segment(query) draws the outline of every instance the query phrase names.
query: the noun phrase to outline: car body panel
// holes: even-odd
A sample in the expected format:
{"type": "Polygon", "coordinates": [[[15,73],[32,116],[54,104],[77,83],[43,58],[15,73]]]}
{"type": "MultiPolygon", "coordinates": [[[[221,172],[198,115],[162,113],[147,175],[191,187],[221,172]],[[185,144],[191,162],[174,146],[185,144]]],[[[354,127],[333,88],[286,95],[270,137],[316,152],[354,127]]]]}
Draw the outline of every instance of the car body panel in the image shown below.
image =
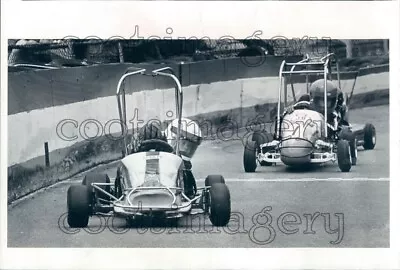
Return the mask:
{"type": "Polygon", "coordinates": [[[131,183],[132,187],[147,186],[155,186],[178,187],[177,179],[179,172],[182,168],[183,162],[181,158],[174,154],[165,152],[141,152],[129,155],[122,159],[121,161],[128,171],[130,184],[131,183]]]}
{"type": "Polygon", "coordinates": [[[300,110],[295,110],[291,113],[284,116],[282,120],[281,135],[281,143],[279,147],[281,156],[280,157],[282,162],[287,165],[299,165],[311,162],[311,155],[314,150],[314,143],[324,135],[324,117],[319,113],[315,111],[306,109],[298,109],[300,110]]]}

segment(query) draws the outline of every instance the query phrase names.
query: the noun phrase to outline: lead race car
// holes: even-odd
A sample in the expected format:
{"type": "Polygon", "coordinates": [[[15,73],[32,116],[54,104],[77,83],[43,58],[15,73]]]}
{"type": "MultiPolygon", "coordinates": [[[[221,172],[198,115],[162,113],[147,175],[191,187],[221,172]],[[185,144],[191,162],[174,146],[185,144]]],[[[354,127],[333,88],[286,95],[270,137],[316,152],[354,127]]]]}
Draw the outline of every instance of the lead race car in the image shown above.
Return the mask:
{"type": "MultiPolygon", "coordinates": [[[[362,146],[367,150],[374,148],[376,143],[376,133],[375,128],[372,124],[368,123],[363,126],[349,124],[347,111],[335,110],[338,102],[335,98],[333,103],[328,102],[332,92],[340,91],[340,74],[338,62],[335,55],[331,53],[319,59],[313,59],[308,56],[303,60],[296,63],[290,63],[282,62],[279,73],[280,80],[277,109],[278,115],[274,127],[276,132],[272,133],[264,130],[253,133],[251,141],[246,142],[243,158],[244,172],[255,172],[258,163],[262,166],[269,166],[279,163],[294,167],[300,167],[312,164],[320,164],[337,161],[339,168],[342,172],[349,172],[352,166],[357,165],[357,147],[362,146]],[[296,100],[296,91],[291,80],[293,74],[306,76],[306,94],[301,95],[300,99],[296,100]],[[332,82],[332,63],[336,59],[338,87],[332,82]],[[317,80],[309,87],[309,76],[322,75],[323,79],[317,80]],[[288,75],[290,83],[293,102],[291,106],[288,94],[288,75]],[[314,88],[314,96],[309,95],[314,88]],[[282,104],[288,110],[282,110],[282,104]],[[299,66],[302,70],[294,70],[299,66]],[[282,102],[282,91],[284,99],[282,102]],[[320,105],[318,111],[318,102],[320,105]]],[[[347,94],[340,92],[343,100],[349,103],[347,94]]]]}
{"type": "Polygon", "coordinates": [[[213,226],[226,226],[230,220],[231,208],[230,192],[222,175],[210,175],[205,178],[205,187],[197,187],[192,173],[190,160],[201,142],[201,132],[199,126],[194,122],[182,117],[183,95],[181,84],[170,67],[166,67],[147,74],[145,69],[129,69],[119,80],[116,93],[121,124],[122,134],[127,134],[126,102],[124,82],[127,77],[138,75],[163,76],[171,78],[175,83],[175,101],[177,118],[169,123],[167,129],[160,133],[155,125],[146,125],[137,132],[143,136],[139,144],[134,138],[129,144],[127,136],[123,136],[123,157],[119,162],[114,181],[111,181],[107,174],[87,173],[81,184],[75,184],[70,186],[67,192],[68,224],[72,227],[87,227],[91,215],[109,215],[121,217],[131,221],[139,217],[150,217],[164,220],[171,219],[178,219],[186,215],[207,214],[213,226]],[[186,129],[183,129],[183,121],[187,123],[186,129]]]}

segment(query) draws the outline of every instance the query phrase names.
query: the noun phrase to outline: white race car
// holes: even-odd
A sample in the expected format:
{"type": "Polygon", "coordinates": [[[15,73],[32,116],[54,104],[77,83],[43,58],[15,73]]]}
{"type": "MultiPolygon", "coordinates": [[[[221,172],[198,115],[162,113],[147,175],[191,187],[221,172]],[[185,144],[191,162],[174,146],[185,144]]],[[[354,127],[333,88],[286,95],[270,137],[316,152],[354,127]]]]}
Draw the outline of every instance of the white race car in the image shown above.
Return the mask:
{"type": "MultiPolygon", "coordinates": [[[[330,54],[320,59],[314,60],[308,57],[297,63],[282,63],[279,74],[280,82],[277,110],[280,116],[275,123],[275,132],[260,131],[253,134],[252,140],[246,143],[243,158],[244,171],[249,172],[255,172],[258,163],[262,166],[270,166],[281,162],[286,165],[299,167],[311,164],[319,164],[337,161],[339,167],[342,172],[348,172],[357,161],[357,147],[362,145],[366,149],[374,149],[376,142],[375,127],[371,124],[367,124],[363,127],[346,124],[340,124],[340,115],[333,113],[334,117],[333,123],[328,123],[327,88],[331,83],[327,80],[330,75],[330,62],[334,55],[330,54]],[[290,112],[284,111],[282,114],[282,107],[289,107],[287,86],[288,84],[286,76],[290,77],[294,74],[312,75],[323,74],[325,79],[318,81],[324,83],[322,101],[323,113],[320,113],[312,108],[310,101],[299,101],[292,106],[290,112]],[[309,69],[303,67],[322,67],[322,69],[309,69]],[[299,66],[304,68],[298,71],[294,69],[299,66]],[[281,101],[283,87],[283,95],[285,100],[281,101]]],[[[296,101],[296,97],[293,83],[291,83],[293,100],[296,101]]],[[[340,87],[340,75],[338,75],[339,85],[340,87]]],[[[307,92],[309,91],[307,82],[307,92]]]]}
{"type": "Polygon", "coordinates": [[[122,134],[127,134],[125,129],[127,125],[126,116],[125,89],[121,90],[122,83],[128,76],[139,75],[164,76],[172,78],[176,84],[177,110],[178,118],[171,122],[166,130],[167,136],[166,140],[155,138],[143,140],[138,148],[133,154],[125,136],[124,141],[124,156],[120,161],[117,168],[115,180],[111,182],[109,176],[105,174],[88,173],[80,184],[70,186],[67,193],[68,223],[71,227],[84,227],[88,225],[89,217],[93,215],[109,214],[126,218],[130,220],[143,216],[155,217],[165,219],[177,219],[185,215],[196,214],[207,214],[214,226],[226,226],[230,220],[231,208],[230,192],[222,175],[210,175],[206,178],[204,187],[197,188],[193,196],[188,197],[185,182],[190,181],[184,162],[192,157],[201,141],[201,135],[199,127],[194,123],[190,126],[195,128],[182,130],[182,122],[189,120],[182,117],[182,108],[183,96],[181,84],[173,74],[163,72],[171,68],[163,68],[146,74],[145,69],[135,70],[129,69],[120,79],[117,89],[117,95],[122,134]]]}

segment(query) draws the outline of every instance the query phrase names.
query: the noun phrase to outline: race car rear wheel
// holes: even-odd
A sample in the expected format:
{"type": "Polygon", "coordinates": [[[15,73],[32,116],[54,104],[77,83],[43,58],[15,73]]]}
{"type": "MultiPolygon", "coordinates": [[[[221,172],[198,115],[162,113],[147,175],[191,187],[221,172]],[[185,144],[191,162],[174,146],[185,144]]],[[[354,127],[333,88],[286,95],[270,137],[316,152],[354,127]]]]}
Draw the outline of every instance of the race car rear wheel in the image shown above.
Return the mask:
{"type": "Polygon", "coordinates": [[[369,150],[375,149],[374,148],[376,144],[376,132],[375,127],[371,124],[366,124],[366,125],[364,128],[364,143],[363,145],[364,149],[369,150]]]}
{"type": "Polygon", "coordinates": [[[211,186],[210,191],[210,213],[209,217],[211,222],[214,226],[225,226],[229,223],[231,212],[231,206],[230,193],[228,188],[226,184],[222,183],[216,183],[211,186]]]}
{"type": "Polygon", "coordinates": [[[351,157],[351,161],[353,166],[357,164],[357,158],[358,154],[357,147],[357,141],[355,133],[354,133],[349,129],[346,128],[341,131],[339,135],[340,139],[346,140],[349,142],[351,157]]]}
{"type": "Polygon", "coordinates": [[[88,191],[88,187],[84,185],[73,185],[68,188],[67,194],[67,202],[68,214],[67,221],[70,227],[75,228],[80,228],[88,226],[90,211],[90,196],[88,191]]]}
{"type": "Polygon", "coordinates": [[[352,164],[351,157],[351,151],[349,142],[346,140],[345,140],[342,139],[338,141],[337,146],[337,158],[339,167],[342,172],[349,172],[351,168],[352,164]]]}
{"type": "Polygon", "coordinates": [[[257,165],[257,156],[256,158],[257,152],[257,146],[255,141],[249,141],[245,146],[243,158],[243,163],[245,172],[255,172],[257,165]]]}
{"type": "MultiPolygon", "coordinates": [[[[82,182],[82,184],[88,187],[88,191],[92,196],[92,192],[94,188],[90,185],[93,183],[105,183],[109,184],[110,183],[110,179],[108,175],[107,174],[93,173],[90,173],[86,174],[82,182]]],[[[99,198],[103,200],[110,200],[111,198],[107,195],[98,190],[94,190],[95,197],[99,198]]],[[[107,185],[103,186],[98,186],[103,189],[110,194],[111,190],[111,186],[110,185],[107,185]]]]}

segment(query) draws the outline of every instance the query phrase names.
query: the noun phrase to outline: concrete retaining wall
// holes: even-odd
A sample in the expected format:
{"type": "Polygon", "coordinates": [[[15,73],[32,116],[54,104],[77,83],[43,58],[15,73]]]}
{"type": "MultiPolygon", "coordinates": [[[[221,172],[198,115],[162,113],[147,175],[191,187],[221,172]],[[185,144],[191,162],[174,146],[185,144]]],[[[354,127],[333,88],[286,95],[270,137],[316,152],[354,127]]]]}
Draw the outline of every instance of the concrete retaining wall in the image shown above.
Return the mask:
{"type": "MultiPolygon", "coordinates": [[[[39,109],[110,96],[114,94],[118,80],[129,67],[145,68],[150,71],[165,66],[171,66],[178,74],[178,64],[110,64],[96,66],[67,68],[65,69],[9,72],[8,77],[9,86],[8,109],[8,115],[39,109]]],[[[281,60],[296,61],[301,57],[290,57],[286,58],[270,56],[263,57],[239,58],[206,61],[186,64],[182,65],[182,86],[213,83],[212,82],[233,80],[237,79],[270,76],[277,76],[281,60]],[[259,65],[253,67],[243,64],[250,61],[259,65]]],[[[169,78],[160,77],[154,78],[141,76],[134,78],[134,82],[128,82],[128,86],[134,86],[136,90],[145,90],[164,89],[174,86],[169,78]]]]}
{"type": "MultiPolygon", "coordinates": [[[[89,100],[9,115],[9,165],[23,162],[44,154],[43,145],[47,141],[51,150],[67,147],[88,137],[104,135],[104,132],[111,133],[120,131],[120,127],[115,123],[118,118],[118,113],[115,96],[109,96],[89,100]],[[90,120],[95,120],[96,124],[89,124],[84,126],[90,120]],[[64,123],[63,128],[56,129],[64,123]]],[[[259,78],[243,79],[199,85],[192,85],[184,88],[184,116],[190,117],[208,114],[219,111],[224,111],[276,102],[279,80],[276,76],[259,78]]],[[[127,96],[128,109],[127,113],[128,119],[133,119],[136,115],[136,120],[148,121],[154,119],[169,120],[175,117],[167,113],[170,111],[175,112],[174,97],[174,89],[169,88],[138,92],[127,96]]],[[[356,83],[353,96],[371,91],[389,89],[389,72],[383,72],[364,75],[358,77],[356,83]]],[[[343,91],[350,92],[355,79],[341,80],[343,91]]],[[[296,83],[295,87],[297,94],[305,91],[305,84],[296,83]]],[[[248,119],[236,119],[241,123],[248,119]]]]}

